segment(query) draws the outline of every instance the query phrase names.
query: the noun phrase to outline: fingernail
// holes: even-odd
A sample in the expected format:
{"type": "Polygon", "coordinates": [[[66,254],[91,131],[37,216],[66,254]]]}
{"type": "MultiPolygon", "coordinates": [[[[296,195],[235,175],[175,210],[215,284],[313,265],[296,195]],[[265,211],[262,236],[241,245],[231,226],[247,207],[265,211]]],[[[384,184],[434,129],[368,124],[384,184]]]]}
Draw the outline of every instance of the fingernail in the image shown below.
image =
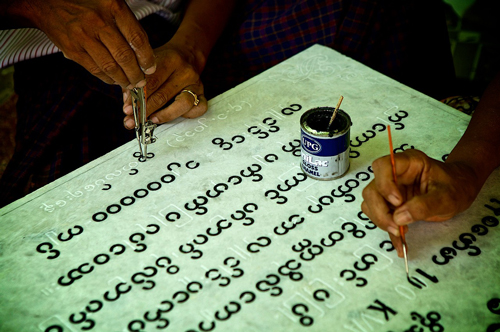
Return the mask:
{"type": "Polygon", "coordinates": [[[143,71],[145,74],[149,75],[153,74],[156,70],[156,64],[154,64],[154,65],[147,69],[143,71]]]}
{"type": "Polygon", "coordinates": [[[393,196],[392,194],[388,196],[388,199],[391,204],[395,206],[399,206],[400,204],[400,199],[394,195],[393,196]]]}
{"type": "Polygon", "coordinates": [[[128,90],[131,90],[135,87],[131,84],[129,84],[127,87],[128,90]]]}
{"type": "Polygon", "coordinates": [[[137,88],[141,88],[145,86],[147,82],[146,81],[145,79],[137,83],[135,87],[137,88]]]}
{"type": "Polygon", "coordinates": [[[156,117],[152,117],[151,120],[153,123],[158,124],[159,124],[159,119],[156,117]]]}
{"type": "Polygon", "coordinates": [[[400,235],[399,229],[391,226],[388,226],[387,229],[387,231],[397,237],[401,236],[400,235]]]}
{"type": "Polygon", "coordinates": [[[133,107],[131,105],[127,105],[123,107],[123,112],[127,115],[131,115],[133,112],[133,107]]]}
{"type": "Polygon", "coordinates": [[[135,123],[133,119],[129,119],[124,122],[124,126],[128,129],[131,129],[135,127],[135,123]]]}
{"type": "Polygon", "coordinates": [[[395,223],[399,225],[406,225],[414,221],[411,215],[408,211],[396,211],[393,217],[395,223]]]}

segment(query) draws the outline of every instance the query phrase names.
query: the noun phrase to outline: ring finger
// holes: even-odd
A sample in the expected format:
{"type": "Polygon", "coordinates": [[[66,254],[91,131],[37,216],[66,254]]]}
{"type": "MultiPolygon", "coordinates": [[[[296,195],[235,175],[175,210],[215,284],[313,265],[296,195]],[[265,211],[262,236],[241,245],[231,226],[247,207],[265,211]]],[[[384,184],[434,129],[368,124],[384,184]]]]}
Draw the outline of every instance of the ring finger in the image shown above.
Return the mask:
{"type": "Polygon", "coordinates": [[[177,95],[172,103],[167,107],[158,111],[151,115],[151,120],[156,123],[162,123],[170,121],[181,116],[192,118],[199,116],[205,113],[207,109],[207,101],[203,94],[203,86],[201,82],[200,83],[188,86],[181,90],[181,92],[177,95]]]}

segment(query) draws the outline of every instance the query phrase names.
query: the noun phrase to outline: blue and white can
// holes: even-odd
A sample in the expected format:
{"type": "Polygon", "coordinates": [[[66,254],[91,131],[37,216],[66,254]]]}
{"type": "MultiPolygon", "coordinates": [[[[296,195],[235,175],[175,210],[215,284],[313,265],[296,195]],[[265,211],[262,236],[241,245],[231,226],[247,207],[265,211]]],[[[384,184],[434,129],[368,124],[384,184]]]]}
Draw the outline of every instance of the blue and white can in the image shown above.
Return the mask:
{"type": "Polygon", "coordinates": [[[301,170],[310,177],[319,180],[333,180],[341,177],[348,171],[350,164],[349,160],[350,148],[350,134],[351,120],[348,114],[339,109],[334,120],[329,129],[329,123],[335,109],[331,107],[320,107],[309,110],[302,115],[300,120],[301,130],[301,170]]]}

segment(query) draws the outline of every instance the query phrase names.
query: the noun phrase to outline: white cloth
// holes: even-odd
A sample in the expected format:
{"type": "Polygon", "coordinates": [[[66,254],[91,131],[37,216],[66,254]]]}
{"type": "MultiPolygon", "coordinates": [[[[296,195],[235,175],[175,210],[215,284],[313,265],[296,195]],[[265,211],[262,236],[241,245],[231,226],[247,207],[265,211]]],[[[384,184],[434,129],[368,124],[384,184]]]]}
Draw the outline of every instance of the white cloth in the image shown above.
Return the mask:
{"type": "MultiPolygon", "coordinates": [[[[32,28],[0,30],[0,69],[9,66],[21,61],[55,53],[60,52],[59,48],[53,44],[47,36],[42,31],[32,28]]],[[[153,13],[157,13],[165,18],[170,22],[175,24],[179,24],[181,17],[180,8],[180,3],[184,0],[126,0],[130,8],[139,20],[153,13]]]]}

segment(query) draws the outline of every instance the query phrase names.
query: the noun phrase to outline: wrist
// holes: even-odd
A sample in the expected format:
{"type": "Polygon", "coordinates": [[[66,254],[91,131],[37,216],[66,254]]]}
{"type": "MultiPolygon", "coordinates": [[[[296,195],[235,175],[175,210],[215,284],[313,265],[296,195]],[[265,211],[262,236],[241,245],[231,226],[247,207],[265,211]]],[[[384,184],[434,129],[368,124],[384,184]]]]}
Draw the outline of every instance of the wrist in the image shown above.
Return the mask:
{"type": "Polygon", "coordinates": [[[185,24],[180,26],[176,33],[168,43],[169,44],[183,51],[183,53],[188,53],[191,58],[191,62],[200,74],[205,66],[210,52],[213,45],[209,41],[201,27],[195,24],[185,24]]]}
{"type": "Polygon", "coordinates": [[[458,161],[444,163],[450,171],[450,175],[454,183],[453,187],[457,195],[456,199],[460,205],[462,211],[466,210],[474,201],[481,189],[484,183],[478,175],[475,168],[466,162],[458,161]]]}
{"type": "Polygon", "coordinates": [[[495,152],[495,147],[491,145],[488,141],[482,140],[473,140],[462,138],[450,154],[445,163],[448,164],[453,164],[462,165],[462,167],[468,167],[475,176],[476,178],[476,184],[481,187],[493,170],[497,167],[498,163],[497,159],[499,159],[495,152]]]}

